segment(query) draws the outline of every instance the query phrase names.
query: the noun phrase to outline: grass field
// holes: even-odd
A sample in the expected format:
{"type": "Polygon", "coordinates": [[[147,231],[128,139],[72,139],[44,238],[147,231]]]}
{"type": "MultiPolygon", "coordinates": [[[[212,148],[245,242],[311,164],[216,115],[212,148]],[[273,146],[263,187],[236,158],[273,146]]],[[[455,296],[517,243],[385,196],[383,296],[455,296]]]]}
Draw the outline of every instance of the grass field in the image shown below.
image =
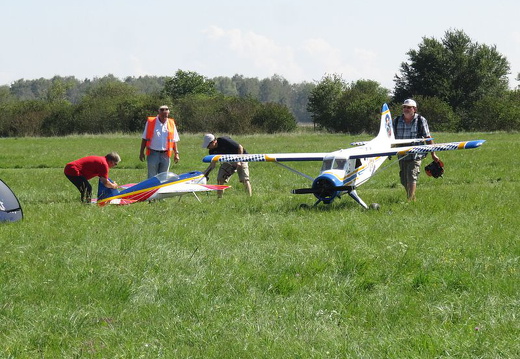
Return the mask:
{"type": "MultiPolygon", "coordinates": [[[[289,190],[309,186],[308,181],[271,163],[250,164],[254,196],[247,198],[235,175],[221,201],[214,194],[202,195],[200,204],[193,196],[128,206],[93,207],[80,204],[78,192],[62,173],[65,163],[83,156],[118,151],[123,160],[110,174],[119,184],[144,180],[146,165],[138,161],[139,135],[75,136],[60,138],[0,138],[0,176],[17,194],[26,218],[18,223],[0,223],[0,358],[439,358],[520,358],[520,269],[519,216],[520,142],[517,134],[491,133],[435,134],[437,142],[477,139],[488,140],[480,149],[439,153],[447,171],[441,180],[421,175],[416,203],[406,203],[404,190],[398,183],[398,166],[388,161],[372,180],[357,191],[367,203],[378,202],[382,209],[366,211],[348,197],[327,206],[299,210],[300,203],[314,204],[313,196],[293,196],[289,190]]],[[[237,136],[250,152],[323,152],[347,147],[350,142],[371,137],[308,133],[280,135],[237,136]]],[[[184,135],[180,144],[181,162],[171,169],[177,173],[207,168],[200,160],[207,152],[200,147],[202,135],[184,135]]],[[[295,166],[310,175],[318,175],[320,163],[302,163],[295,166]]]]}

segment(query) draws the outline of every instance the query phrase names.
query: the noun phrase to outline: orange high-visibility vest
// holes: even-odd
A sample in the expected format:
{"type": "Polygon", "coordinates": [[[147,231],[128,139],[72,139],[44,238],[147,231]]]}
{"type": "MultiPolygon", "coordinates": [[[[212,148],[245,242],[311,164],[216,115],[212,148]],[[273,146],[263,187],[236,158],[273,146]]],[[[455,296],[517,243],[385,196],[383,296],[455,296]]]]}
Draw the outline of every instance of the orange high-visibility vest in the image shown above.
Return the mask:
{"type": "MultiPolygon", "coordinates": [[[[174,139],[175,123],[173,118],[168,118],[167,121],[168,132],[167,141],[167,149],[166,149],[168,157],[171,157],[172,153],[174,149],[174,139]]],[[[146,155],[149,156],[150,154],[150,146],[157,118],[158,117],[148,117],[147,129],[146,138],[146,146],[147,150],[146,155]]]]}

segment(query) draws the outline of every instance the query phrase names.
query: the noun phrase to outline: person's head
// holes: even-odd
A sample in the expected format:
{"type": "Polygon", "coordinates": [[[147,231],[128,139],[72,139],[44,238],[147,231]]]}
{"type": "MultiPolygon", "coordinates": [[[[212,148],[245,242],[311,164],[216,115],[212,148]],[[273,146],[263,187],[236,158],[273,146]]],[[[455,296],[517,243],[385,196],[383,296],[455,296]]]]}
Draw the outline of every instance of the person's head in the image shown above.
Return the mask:
{"type": "Polygon", "coordinates": [[[121,160],[120,156],[116,152],[112,152],[108,154],[105,157],[110,168],[111,168],[118,165],[118,164],[121,160]]]}
{"type": "Polygon", "coordinates": [[[167,105],[163,105],[158,108],[159,113],[159,116],[163,118],[167,118],[169,115],[169,111],[170,111],[168,106],[167,105]]]}
{"type": "Polygon", "coordinates": [[[403,109],[403,113],[407,114],[412,113],[412,114],[416,112],[417,110],[417,106],[416,102],[412,99],[406,99],[403,103],[402,107],[403,109]]]}
{"type": "Polygon", "coordinates": [[[205,134],[203,139],[202,148],[212,149],[216,147],[217,145],[216,137],[212,134],[208,133],[209,134],[205,134]]]}

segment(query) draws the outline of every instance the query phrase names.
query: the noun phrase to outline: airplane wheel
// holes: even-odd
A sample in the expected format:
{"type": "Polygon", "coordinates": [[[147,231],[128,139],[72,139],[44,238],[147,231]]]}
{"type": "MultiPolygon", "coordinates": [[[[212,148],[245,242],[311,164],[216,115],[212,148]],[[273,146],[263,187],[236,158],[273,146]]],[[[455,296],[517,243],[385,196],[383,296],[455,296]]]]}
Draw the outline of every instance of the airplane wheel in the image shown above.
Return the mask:
{"type": "Polygon", "coordinates": [[[370,204],[369,208],[371,209],[378,210],[380,209],[380,205],[377,203],[374,203],[370,204]]]}

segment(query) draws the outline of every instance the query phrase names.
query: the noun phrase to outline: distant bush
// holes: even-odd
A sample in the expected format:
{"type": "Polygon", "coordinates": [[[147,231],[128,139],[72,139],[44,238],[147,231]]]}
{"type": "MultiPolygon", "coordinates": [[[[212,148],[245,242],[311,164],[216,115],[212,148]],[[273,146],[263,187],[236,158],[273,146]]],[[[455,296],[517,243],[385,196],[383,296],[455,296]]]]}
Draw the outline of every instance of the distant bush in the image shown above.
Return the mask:
{"type": "Polygon", "coordinates": [[[252,123],[259,131],[268,133],[285,132],[295,131],[297,125],[295,118],[289,109],[285,106],[274,103],[265,103],[252,118],[252,123]]]}

